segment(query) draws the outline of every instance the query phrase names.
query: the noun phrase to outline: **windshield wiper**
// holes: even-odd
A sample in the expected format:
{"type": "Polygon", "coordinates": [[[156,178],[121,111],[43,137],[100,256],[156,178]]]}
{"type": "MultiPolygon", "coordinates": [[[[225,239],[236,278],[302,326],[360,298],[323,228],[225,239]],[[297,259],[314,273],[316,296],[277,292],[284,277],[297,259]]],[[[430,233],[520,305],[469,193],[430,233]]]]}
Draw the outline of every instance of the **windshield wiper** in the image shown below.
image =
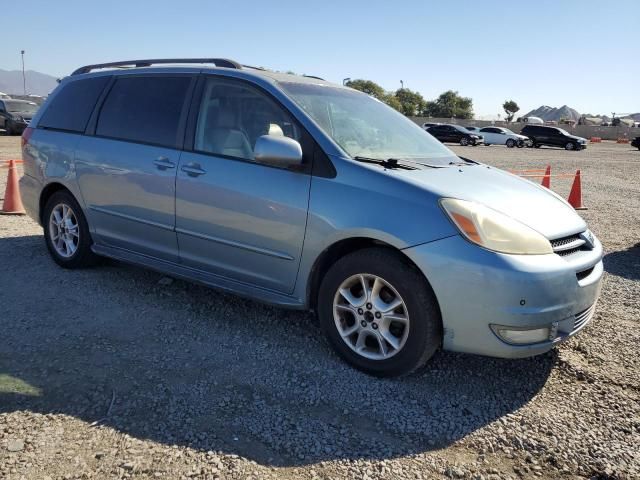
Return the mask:
{"type": "Polygon", "coordinates": [[[449,165],[462,165],[466,164],[479,165],[479,162],[463,157],[457,157],[465,163],[455,162],[449,162],[449,165]]]}
{"type": "Polygon", "coordinates": [[[356,156],[352,158],[359,162],[377,164],[389,169],[397,169],[412,170],[416,170],[417,168],[412,166],[401,163],[398,159],[393,158],[385,159],[380,159],[368,157],[360,156],[356,156]]]}

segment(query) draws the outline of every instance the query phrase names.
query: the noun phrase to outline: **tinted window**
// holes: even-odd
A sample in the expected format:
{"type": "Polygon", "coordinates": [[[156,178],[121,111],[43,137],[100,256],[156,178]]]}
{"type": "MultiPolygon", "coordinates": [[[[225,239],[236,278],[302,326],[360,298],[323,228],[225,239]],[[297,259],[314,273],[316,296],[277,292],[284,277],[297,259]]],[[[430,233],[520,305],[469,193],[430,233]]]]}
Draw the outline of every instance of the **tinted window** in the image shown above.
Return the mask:
{"type": "Polygon", "coordinates": [[[122,77],[117,79],[107,97],[101,109],[96,130],[96,135],[112,138],[152,144],[175,148],[178,142],[178,129],[185,102],[185,98],[192,78],[186,76],[176,77],[137,77],[122,77]]]}
{"type": "Polygon", "coordinates": [[[39,122],[38,126],[41,127],[82,133],[85,129],[90,116],[95,106],[97,100],[110,78],[105,76],[72,81],[63,86],[51,101],[39,122]]]}
{"type": "Polygon", "coordinates": [[[254,159],[254,149],[257,139],[264,135],[278,135],[300,140],[300,132],[289,114],[264,93],[242,82],[226,79],[208,78],[204,88],[199,111],[194,147],[198,151],[250,160],[254,159]]]}

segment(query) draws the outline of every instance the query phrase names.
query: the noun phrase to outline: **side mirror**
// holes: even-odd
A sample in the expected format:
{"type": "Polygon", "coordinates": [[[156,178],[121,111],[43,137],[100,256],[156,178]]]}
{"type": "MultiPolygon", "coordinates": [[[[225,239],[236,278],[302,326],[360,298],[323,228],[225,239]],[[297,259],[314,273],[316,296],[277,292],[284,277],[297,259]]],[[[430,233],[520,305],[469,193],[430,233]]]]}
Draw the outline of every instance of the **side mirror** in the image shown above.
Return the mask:
{"type": "Polygon", "coordinates": [[[302,150],[301,146],[297,141],[287,137],[270,135],[263,135],[257,139],[254,150],[254,157],[256,162],[281,167],[287,167],[301,165],[302,161],[302,150]]]}

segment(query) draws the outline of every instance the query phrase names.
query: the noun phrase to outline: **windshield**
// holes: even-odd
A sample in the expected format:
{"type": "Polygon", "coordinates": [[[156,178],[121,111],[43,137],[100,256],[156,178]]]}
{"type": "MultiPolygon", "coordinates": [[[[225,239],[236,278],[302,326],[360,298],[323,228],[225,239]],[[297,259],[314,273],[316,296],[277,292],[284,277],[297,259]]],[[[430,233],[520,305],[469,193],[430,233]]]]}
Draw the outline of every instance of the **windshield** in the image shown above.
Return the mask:
{"type": "Polygon", "coordinates": [[[29,102],[24,102],[8,101],[4,100],[7,112],[35,113],[38,108],[37,104],[29,102]]]}
{"type": "Polygon", "coordinates": [[[279,83],[288,95],[351,157],[366,157],[378,159],[386,159],[429,160],[430,164],[447,165],[455,154],[412,121],[381,102],[363,93],[351,90],[315,84],[308,84],[284,82],[279,83]]]}
{"type": "Polygon", "coordinates": [[[509,129],[505,128],[502,128],[502,131],[506,134],[510,134],[515,135],[515,133],[509,129]]]}
{"type": "Polygon", "coordinates": [[[471,131],[464,127],[457,125],[452,125],[454,128],[463,133],[472,133],[471,131]]]}
{"type": "Polygon", "coordinates": [[[568,136],[572,136],[572,134],[571,134],[565,130],[561,128],[557,128],[558,131],[563,134],[568,136]]]}

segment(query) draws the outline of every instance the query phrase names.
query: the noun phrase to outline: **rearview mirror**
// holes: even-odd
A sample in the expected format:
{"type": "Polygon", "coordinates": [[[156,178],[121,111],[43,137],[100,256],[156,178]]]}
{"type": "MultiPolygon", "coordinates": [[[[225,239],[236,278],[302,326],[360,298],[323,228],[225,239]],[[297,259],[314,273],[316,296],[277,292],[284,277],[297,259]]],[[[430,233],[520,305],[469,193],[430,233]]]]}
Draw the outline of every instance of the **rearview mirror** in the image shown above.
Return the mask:
{"type": "Polygon", "coordinates": [[[254,157],[256,162],[282,167],[286,167],[298,165],[302,164],[302,150],[301,146],[297,141],[287,137],[270,135],[263,135],[257,139],[254,150],[254,157]]]}

